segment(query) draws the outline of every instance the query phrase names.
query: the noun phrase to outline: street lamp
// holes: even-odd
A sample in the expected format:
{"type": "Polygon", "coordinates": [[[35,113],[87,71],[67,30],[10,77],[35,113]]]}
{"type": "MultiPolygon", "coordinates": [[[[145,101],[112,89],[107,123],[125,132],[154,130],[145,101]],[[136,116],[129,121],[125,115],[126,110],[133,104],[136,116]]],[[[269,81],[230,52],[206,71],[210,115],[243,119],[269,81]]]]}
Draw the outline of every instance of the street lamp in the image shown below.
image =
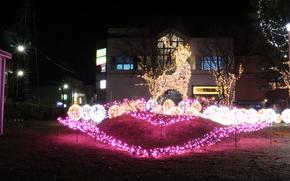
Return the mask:
{"type": "Polygon", "coordinates": [[[68,87],[68,84],[64,84],[63,87],[64,89],[68,89],[69,85],[68,87]]]}
{"type": "Polygon", "coordinates": [[[17,77],[23,77],[24,73],[24,71],[20,70],[18,70],[17,73],[17,77]]]}
{"type": "Polygon", "coordinates": [[[21,53],[25,52],[25,46],[21,45],[18,45],[17,47],[17,51],[21,53]]]}

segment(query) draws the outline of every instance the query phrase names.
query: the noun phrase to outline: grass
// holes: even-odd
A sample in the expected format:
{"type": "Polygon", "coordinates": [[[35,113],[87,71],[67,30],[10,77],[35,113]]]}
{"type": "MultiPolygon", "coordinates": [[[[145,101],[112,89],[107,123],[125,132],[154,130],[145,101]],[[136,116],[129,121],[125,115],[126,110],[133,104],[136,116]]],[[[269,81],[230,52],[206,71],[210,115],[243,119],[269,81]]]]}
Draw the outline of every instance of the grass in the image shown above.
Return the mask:
{"type": "Polygon", "coordinates": [[[133,158],[117,151],[113,151],[105,146],[95,142],[90,138],[82,134],[64,127],[53,121],[32,121],[28,122],[11,122],[5,124],[5,134],[0,137],[0,181],[13,180],[82,180],[194,180],[289,180],[290,176],[290,129],[287,127],[274,127],[271,132],[272,142],[269,141],[269,130],[264,130],[258,133],[240,137],[239,145],[236,150],[233,143],[230,139],[224,143],[219,144],[203,152],[162,160],[153,160],[133,158]],[[223,149],[226,147],[230,149],[223,149]]]}

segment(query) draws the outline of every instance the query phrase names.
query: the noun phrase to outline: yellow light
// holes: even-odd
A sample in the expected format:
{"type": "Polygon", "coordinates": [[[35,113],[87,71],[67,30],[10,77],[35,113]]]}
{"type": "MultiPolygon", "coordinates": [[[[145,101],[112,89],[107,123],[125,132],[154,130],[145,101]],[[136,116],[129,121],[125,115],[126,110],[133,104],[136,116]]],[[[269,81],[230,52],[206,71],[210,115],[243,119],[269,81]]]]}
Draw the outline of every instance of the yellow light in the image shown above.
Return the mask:
{"type": "Polygon", "coordinates": [[[196,95],[218,95],[219,93],[218,87],[216,86],[194,86],[193,89],[193,94],[196,95]]]}
{"type": "MultiPolygon", "coordinates": [[[[167,90],[175,90],[182,94],[182,95],[185,99],[187,97],[187,93],[189,82],[191,75],[191,69],[190,65],[187,61],[187,60],[191,55],[190,46],[188,45],[183,46],[180,43],[173,53],[172,56],[175,61],[175,70],[172,74],[168,74],[168,72],[171,72],[173,68],[172,67],[164,69],[162,75],[156,78],[149,73],[151,72],[144,72],[146,73],[142,76],[147,82],[149,87],[149,91],[153,99],[156,99],[163,95],[167,90]]],[[[166,38],[163,38],[163,39],[165,46],[170,46],[167,42],[166,38]]]]}

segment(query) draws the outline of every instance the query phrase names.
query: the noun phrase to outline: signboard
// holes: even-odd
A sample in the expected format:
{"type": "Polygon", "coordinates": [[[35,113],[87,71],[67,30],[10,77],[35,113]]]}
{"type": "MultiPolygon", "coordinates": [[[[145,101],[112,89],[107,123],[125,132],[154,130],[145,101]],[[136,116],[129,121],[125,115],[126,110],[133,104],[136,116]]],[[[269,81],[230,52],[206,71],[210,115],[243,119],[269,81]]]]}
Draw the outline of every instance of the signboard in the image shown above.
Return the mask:
{"type": "Polygon", "coordinates": [[[101,48],[103,49],[98,49],[96,52],[96,64],[97,66],[100,65],[106,64],[106,48],[101,48]]]}
{"type": "Polygon", "coordinates": [[[218,95],[219,93],[219,91],[218,86],[193,86],[193,95],[218,95]]]}

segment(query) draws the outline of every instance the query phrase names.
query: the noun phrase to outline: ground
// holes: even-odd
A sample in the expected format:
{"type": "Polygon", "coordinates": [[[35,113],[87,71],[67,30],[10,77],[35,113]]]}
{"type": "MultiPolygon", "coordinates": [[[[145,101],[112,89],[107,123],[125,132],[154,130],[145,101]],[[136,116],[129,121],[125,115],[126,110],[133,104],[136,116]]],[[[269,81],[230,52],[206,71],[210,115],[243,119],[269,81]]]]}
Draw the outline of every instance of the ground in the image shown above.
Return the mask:
{"type": "Polygon", "coordinates": [[[241,135],[236,149],[234,142],[234,138],[230,138],[220,143],[197,152],[182,156],[160,160],[134,158],[121,152],[111,150],[104,145],[97,143],[91,138],[78,132],[62,126],[55,121],[29,121],[27,122],[10,122],[5,124],[5,134],[0,137],[0,180],[93,180],[208,180],[289,180],[290,176],[290,128],[284,125],[280,125],[247,135],[241,135]]]}

